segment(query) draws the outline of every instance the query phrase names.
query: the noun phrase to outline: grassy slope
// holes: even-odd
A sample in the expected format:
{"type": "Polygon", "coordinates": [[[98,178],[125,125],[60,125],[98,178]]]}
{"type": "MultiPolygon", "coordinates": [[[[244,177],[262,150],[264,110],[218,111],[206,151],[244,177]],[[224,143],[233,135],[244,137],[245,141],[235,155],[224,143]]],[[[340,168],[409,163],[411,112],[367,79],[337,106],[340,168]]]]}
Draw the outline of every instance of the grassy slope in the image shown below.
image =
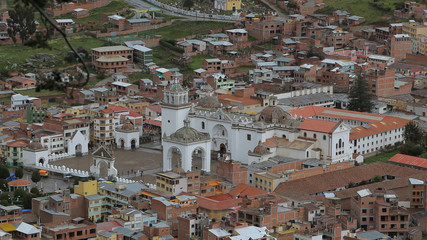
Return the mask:
{"type": "Polygon", "coordinates": [[[386,162],[392,157],[400,152],[398,151],[400,150],[394,150],[394,151],[377,155],[375,156],[369,157],[364,160],[364,163],[371,163],[379,161],[386,162]]]}
{"type": "Polygon", "coordinates": [[[349,12],[354,15],[362,16],[366,18],[366,24],[377,22],[383,22],[387,20],[382,17],[392,16],[395,9],[395,3],[402,2],[402,0],[378,0],[378,2],[382,2],[385,6],[390,8],[390,11],[384,11],[380,9],[373,7],[370,3],[374,2],[374,0],[325,0],[324,2],[331,8],[334,10],[345,10],[349,12]]]}
{"type": "Polygon", "coordinates": [[[220,22],[198,21],[177,21],[171,25],[153,31],[151,30],[146,32],[150,34],[162,35],[164,39],[175,39],[184,37],[192,35],[197,35],[208,34],[210,30],[215,29],[227,27],[232,25],[232,23],[220,22]]]}
{"type": "Polygon", "coordinates": [[[50,90],[41,90],[38,92],[36,92],[36,89],[30,89],[28,90],[16,90],[16,92],[23,95],[27,95],[33,97],[39,97],[52,95],[63,94],[64,92],[56,90],[48,91],[50,90]]]}
{"type": "Polygon", "coordinates": [[[132,7],[129,4],[122,0],[116,0],[114,1],[113,1],[105,7],[97,8],[90,10],[90,16],[85,18],[79,18],[79,19],[71,17],[71,14],[63,15],[55,18],[59,19],[66,18],[72,18],[74,21],[83,25],[87,25],[90,22],[98,22],[102,20],[101,15],[102,17],[102,13],[113,12],[121,11],[124,8],[132,7]]]}
{"type": "MultiPolygon", "coordinates": [[[[21,44],[6,45],[0,46],[0,67],[3,67],[9,65],[7,62],[20,64],[25,63],[25,59],[30,57],[38,53],[45,53],[54,55],[59,56],[57,61],[62,61],[66,53],[70,51],[65,42],[62,38],[54,39],[49,42],[51,49],[35,48],[19,45],[21,44]]],[[[86,36],[77,36],[69,38],[75,48],[82,46],[90,53],[91,48],[98,47],[102,46],[103,41],[92,37],[86,36]]]]}

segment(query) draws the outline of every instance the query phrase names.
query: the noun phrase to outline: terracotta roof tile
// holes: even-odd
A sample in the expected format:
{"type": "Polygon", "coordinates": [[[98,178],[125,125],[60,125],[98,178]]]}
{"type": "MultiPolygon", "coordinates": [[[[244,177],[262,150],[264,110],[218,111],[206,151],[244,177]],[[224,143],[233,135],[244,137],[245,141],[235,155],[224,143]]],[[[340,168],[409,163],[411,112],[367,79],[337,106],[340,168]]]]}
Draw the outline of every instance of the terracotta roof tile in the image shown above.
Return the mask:
{"type": "Polygon", "coordinates": [[[150,120],[145,120],[144,123],[157,126],[161,127],[161,122],[160,121],[150,120]]]}
{"type": "Polygon", "coordinates": [[[268,192],[249,185],[247,184],[241,183],[232,189],[232,190],[228,193],[234,197],[237,197],[242,196],[240,197],[248,196],[249,198],[253,198],[266,195],[268,194],[268,192]]]}
{"type": "Polygon", "coordinates": [[[7,144],[8,147],[24,147],[28,145],[29,143],[25,141],[21,140],[17,140],[19,141],[15,141],[7,144]]]}
{"type": "Polygon", "coordinates": [[[282,196],[287,197],[292,199],[305,200],[314,198],[314,195],[328,191],[333,191],[336,189],[348,186],[351,183],[358,183],[370,180],[377,175],[385,176],[386,175],[398,178],[404,178],[413,176],[418,174],[422,174],[424,171],[406,167],[402,167],[397,165],[383,162],[376,162],[371,164],[367,164],[356,167],[326,173],[293,181],[280,183],[274,192],[282,196]]]}
{"type": "Polygon", "coordinates": [[[397,154],[388,160],[391,162],[398,163],[408,165],[424,168],[427,168],[427,159],[418,157],[410,156],[402,154],[397,154]]]}
{"type": "Polygon", "coordinates": [[[260,102],[258,99],[254,99],[245,97],[241,97],[235,96],[231,94],[221,94],[223,95],[218,95],[218,97],[217,97],[220,102],[233,103],[237,103],[241,104],[245,106],[249,105],[253,105],[260,104],[260,102]]]}
{"type": "Polygon", "coordinates": [[[8,182],[8,185],[11,186],[27,186],[31,184],[31,182],[26,180],[20,179],[16,179],[18,180],[15,180],[8,182]]]}
{"type": "Polygon", "coordinates": [[[307,118],[309,119],[305,119],[303,123],[298,127],[298,129],[303,130],[319,132],[328,133],[332,132],[340,123],[341,122],[336,122],[323,120],[317,119],[307,118]]]}
{"type": "Polygon", "coordinates": [[[118,106],[110,106],[106,109],[110,109],[114,111],[115,112],[120,112],[129,111],[129,109],[124,107],[118,106]]]}
{"type": "Polygon", "coordinates": [[[209,197],[205,197],[196,195],[197,199],[198,204],[199,202],[199,207],[211,210],[219,210],[234,209],[239,207],[239,203],[243,200],[240,198],[237,199],[232,196],[229,194],[220,194],[222,195],[218,195],[209,197]]]}
{"type": "Polygon", "coordinates": [[[357,139],[368,136],[374,135],[380,133],[386,132],[392,130],[405,127],[406,124],[410,122],[411,121],[406,119],[395,117],[391,117],[387,116],[381,121],[376,122],[368,124],[370,126],[368,127],[361,126],[352,128],[353,131],[350,135],[350,140],[357,139]]]}

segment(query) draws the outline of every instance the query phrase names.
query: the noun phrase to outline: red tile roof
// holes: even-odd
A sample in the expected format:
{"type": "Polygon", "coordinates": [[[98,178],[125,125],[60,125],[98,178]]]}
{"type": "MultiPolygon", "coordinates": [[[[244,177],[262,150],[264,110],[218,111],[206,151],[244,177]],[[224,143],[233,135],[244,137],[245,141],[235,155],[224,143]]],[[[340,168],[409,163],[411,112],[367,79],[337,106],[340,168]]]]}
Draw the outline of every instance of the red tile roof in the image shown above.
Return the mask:
{"type": "Polygon", "coordinates": [[[146,107],[153,111],[156,112],[161,113],[161,105],[151,105],[146,107]]]}
{"type": "Polygon", "coordinates": [[[142,117],[142,116],[134,111],[130,110],[128,115],[126,116],[134,117],[135,118],[142,117]]]}
{"type": "Polygon", "coordinates": [[[118,106],[110,106],[106,109],[110,109],[115,112],[120,112],[129,111],[129,109],[124,107],[118,106]]]}
{"type": "Polygon", "coordinates": [[[145,120],[144,123],[147,124],[153,125],[161,127],[161,122],[160,121],[150,120],[145,120]]]}
{"type": "MultiPolygon", "coordinates": [[[[274,191],[281,196],[293,199],[302,200],[306,200],[313,199],[315,194],[322,193],[326,191],[333,191],[340,188],[348,186],[351,183],[359,183],[365,181],[369,181],[377,175],[384,176],[393,176],[397,178],[405,178],[414,176],[425,173],[425,171],[407,167],[402,167],[395,164],[380,162],[376,162],[371,164],[366,164],[359,166],[335,171],[292,181],[280,183],[274,191]]],[[[370,185],[364,185],[367,187],[370,185]]]]}
{"type": "Polygon", "coordinates": [[[20,179],[16,179],[18,180],[15,180],[8,182],[8,185],[11,186],[27,186],[31,184],[31,182],[26,180],[20,179]]]}
{"type": "Polygon", "coordinates": [[[309,106],[293,109],[288,111],[292,116],[302,117],[306,118],[314,116],[325,116],[338,118],[355,120],[367,122],[372,122],[381,121],[384,117],[384,116],[376,114],[359,112],[340,109],[331,108],[316,106],[309,106]]]}
{"type": "Polygon", "coordinates": [[[266,195],[268,194],[268,192],[249,185],[247,184],[242,183],[238,185],[228,193],[234,197],[239,197],[239,196],[243,197],[246,196],[250,198],[253,198],[266,195]]]}
{"type": "Polygon", "coordinates": [[[197,199],[198,204],[199,202],[199,207],[211,210],[220,210],[235,209],[239,207],[239,203],[243,200],[240,198],[237,199],[235,198],[229,194],[220,194],[222,195],[218,195],[209,197],[205,197],[196,195],[197,199]]]}
{"type": "Polygon", "coordinates": [[[111,113],[115,112],[111,109],[107,108],[100,111],[102,113],[111,113]]]}
{"type": "Polygon", "coordinates": [[[425,158],[416,157],[402,154],[397,154],[388,160],[391,162],[398,163],[408,165],[424,168],[427,168],[427,159],[425,158]]]}
{"type": "Polygon", "coordinates": [[[30,143],[26,143],[28,142],[21,140],[17,140],[19,141],[15,141],[7,144],[8,147],[24,147],[28,145],[30,143]]]}
{"type": "Polygon", "coordinates": [[[332,132],[340,123],[341,122],[336,122],[323,120],[317,119],[307,118],[309,119],[305,119],[303,123],[298,127],[298,129],[303,130],[319,132],[328,133],[332,132]]]}
{"type": "Polygon", "coordinates": [[[350,140],[357,139],[368,136],[373,135],[380,133],[385,132],[396,129],[405,127],[406,124],[410,122],[411,121],[406,119],[395,117],[386,116],[382,121],[380,121],[368,124],[369,126],[368,128],[361,126],[352,128],[353,131],[350,135],[350,140]]]}
{"type": "Polygon", "coordinates": [[[96,229],[98,231],[106,231],[110,232],[111,231],[115,228],[117,227],[121,227],[123,226],[118,223],[119,222],[114,221],[110,221],[108,222],[98,223],[96,229]]]}
{"type": "Polygon", "coordinates": [[[260,104],[260,100],[251,98],[244,97],[240,97],[230,94],[221,94],[223,95],[218,95],[218,97],[217,97],[220,102],[233,103],[237,103],[241,104],[245,106],[249,105],[253,105],[260,104]]]}

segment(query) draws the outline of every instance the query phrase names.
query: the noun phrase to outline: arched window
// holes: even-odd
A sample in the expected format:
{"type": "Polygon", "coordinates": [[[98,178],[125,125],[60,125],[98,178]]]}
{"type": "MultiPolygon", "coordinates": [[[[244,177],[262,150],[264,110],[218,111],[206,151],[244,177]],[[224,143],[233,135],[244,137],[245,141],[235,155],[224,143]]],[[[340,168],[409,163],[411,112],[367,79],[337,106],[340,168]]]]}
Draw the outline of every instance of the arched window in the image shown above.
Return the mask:
{"type": "Polygon", "coordinates": [[[323,135],[323,140],[326,140],[326,135],[323,135]]]}
{"type": "Polygon", "coordinates": [[[304,137],[307,137],[307,133],[305,131],[304,133],[304,137]]]}
{"type": "Polygon", "coordinates": [[[317,135],[315,134],[313,134],[313,138],[317,139],[317,135]]]}
{"type": "Polygon", "coordinates": [[[202,129],[205,129],[205,124],[206,123],[202,122],[202,129]]]}

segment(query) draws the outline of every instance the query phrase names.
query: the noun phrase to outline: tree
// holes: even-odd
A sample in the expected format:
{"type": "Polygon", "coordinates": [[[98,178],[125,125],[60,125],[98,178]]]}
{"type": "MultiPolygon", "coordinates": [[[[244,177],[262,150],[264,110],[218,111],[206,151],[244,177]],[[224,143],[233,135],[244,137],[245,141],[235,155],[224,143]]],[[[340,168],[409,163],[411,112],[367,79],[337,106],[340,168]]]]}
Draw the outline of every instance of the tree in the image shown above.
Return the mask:
{"type": "Polygon", "coordinates": [[[35,183],[39,182],[41,180],[41,176],[39,172],[38,171],[34,171],[32,174],[31,180],[35,183]]]}
{"type": "Polygon", "coordinates": [[[11,204],[11,198],[9,193],[4,193],[0,194],[0,201],[1,205],[8,206],[11,204]]]}
{"type": "Polygon", "coordinates": [[[38,188],[37,187],[33,187],[32,189],[31,187],[30,193],[34,195],[34,197],[36,197],[40,196],[40,192],[38,188]]]}
{"type": "Polygon", "coordinates": [[[34,9],[28,6],[24,6],[18,3],[13,9],[8,12],[10,17],[7,21],[8,26],[7,31],[9,35],[16,44],[17,40],[17,35],[19,35],[23,46],[27,40],[36,32],[36,25],[34,15],[34,9]]]}
{"type": "Polygon", "coordinates": [[[22,178],[24,174],[23,169],[19,167],[15,170],[15,176],[18,178],[22,178]]]}
{"type": "Polygon", "coordinates": [[[368,85],[366,81],[362,75],[358,74],[349,92],[349,97],[350,101],[347,108],[350,110],[354,111],[365,112],[371,112],[372,108],[373,108],[374,104],[372,101],[372,96],[369,91],[368,85]]]}
{"type": "Polygon", "coordinates": [[[373,183],[379,182],[383,181],[382,177],[379,175],[375,175],[372,180],[373,183]]]}
{"type": "Polygon", "coordinates": [[[402,154],[413,156],[417,156],[421,155],[424,151],[424,149],[420,144],[416,144],[412,142],[408,142],[399,147],[399,152],[402,154]]]}
{"type": "Polygon", "coordinates": [[[0,179],[0,190],[3,191],[8,191],[9,189],[8,182],[4,179],[0,179]]]}
{"type": "Polygon", "coordinates": [[[415,122],[411,121],[405,126],[404,133],[404,138],[405,142],[414,143],[420,143],[423,139],[423,131],[415,122]]]}
{"type": "Polygon", "coordinates": [[[0,177],[1,179],[5,179],[10,176],[10,173],[7,167],[5,166],[0,166],[0,177]]]}
{"type": "Polygon", "coordinates": [[[13,195],[15,199],[19,199],[22,200],[25,195],[29,195],[28,194],[23,188],[19,188],[15,190],[13,195]]]}
{"type": "Polygon", "coordinates": [[[192,8],[194,5],[194,1],[192,0],[185,0],[183,4],[184,7],[188,9],[192,8]]]}

